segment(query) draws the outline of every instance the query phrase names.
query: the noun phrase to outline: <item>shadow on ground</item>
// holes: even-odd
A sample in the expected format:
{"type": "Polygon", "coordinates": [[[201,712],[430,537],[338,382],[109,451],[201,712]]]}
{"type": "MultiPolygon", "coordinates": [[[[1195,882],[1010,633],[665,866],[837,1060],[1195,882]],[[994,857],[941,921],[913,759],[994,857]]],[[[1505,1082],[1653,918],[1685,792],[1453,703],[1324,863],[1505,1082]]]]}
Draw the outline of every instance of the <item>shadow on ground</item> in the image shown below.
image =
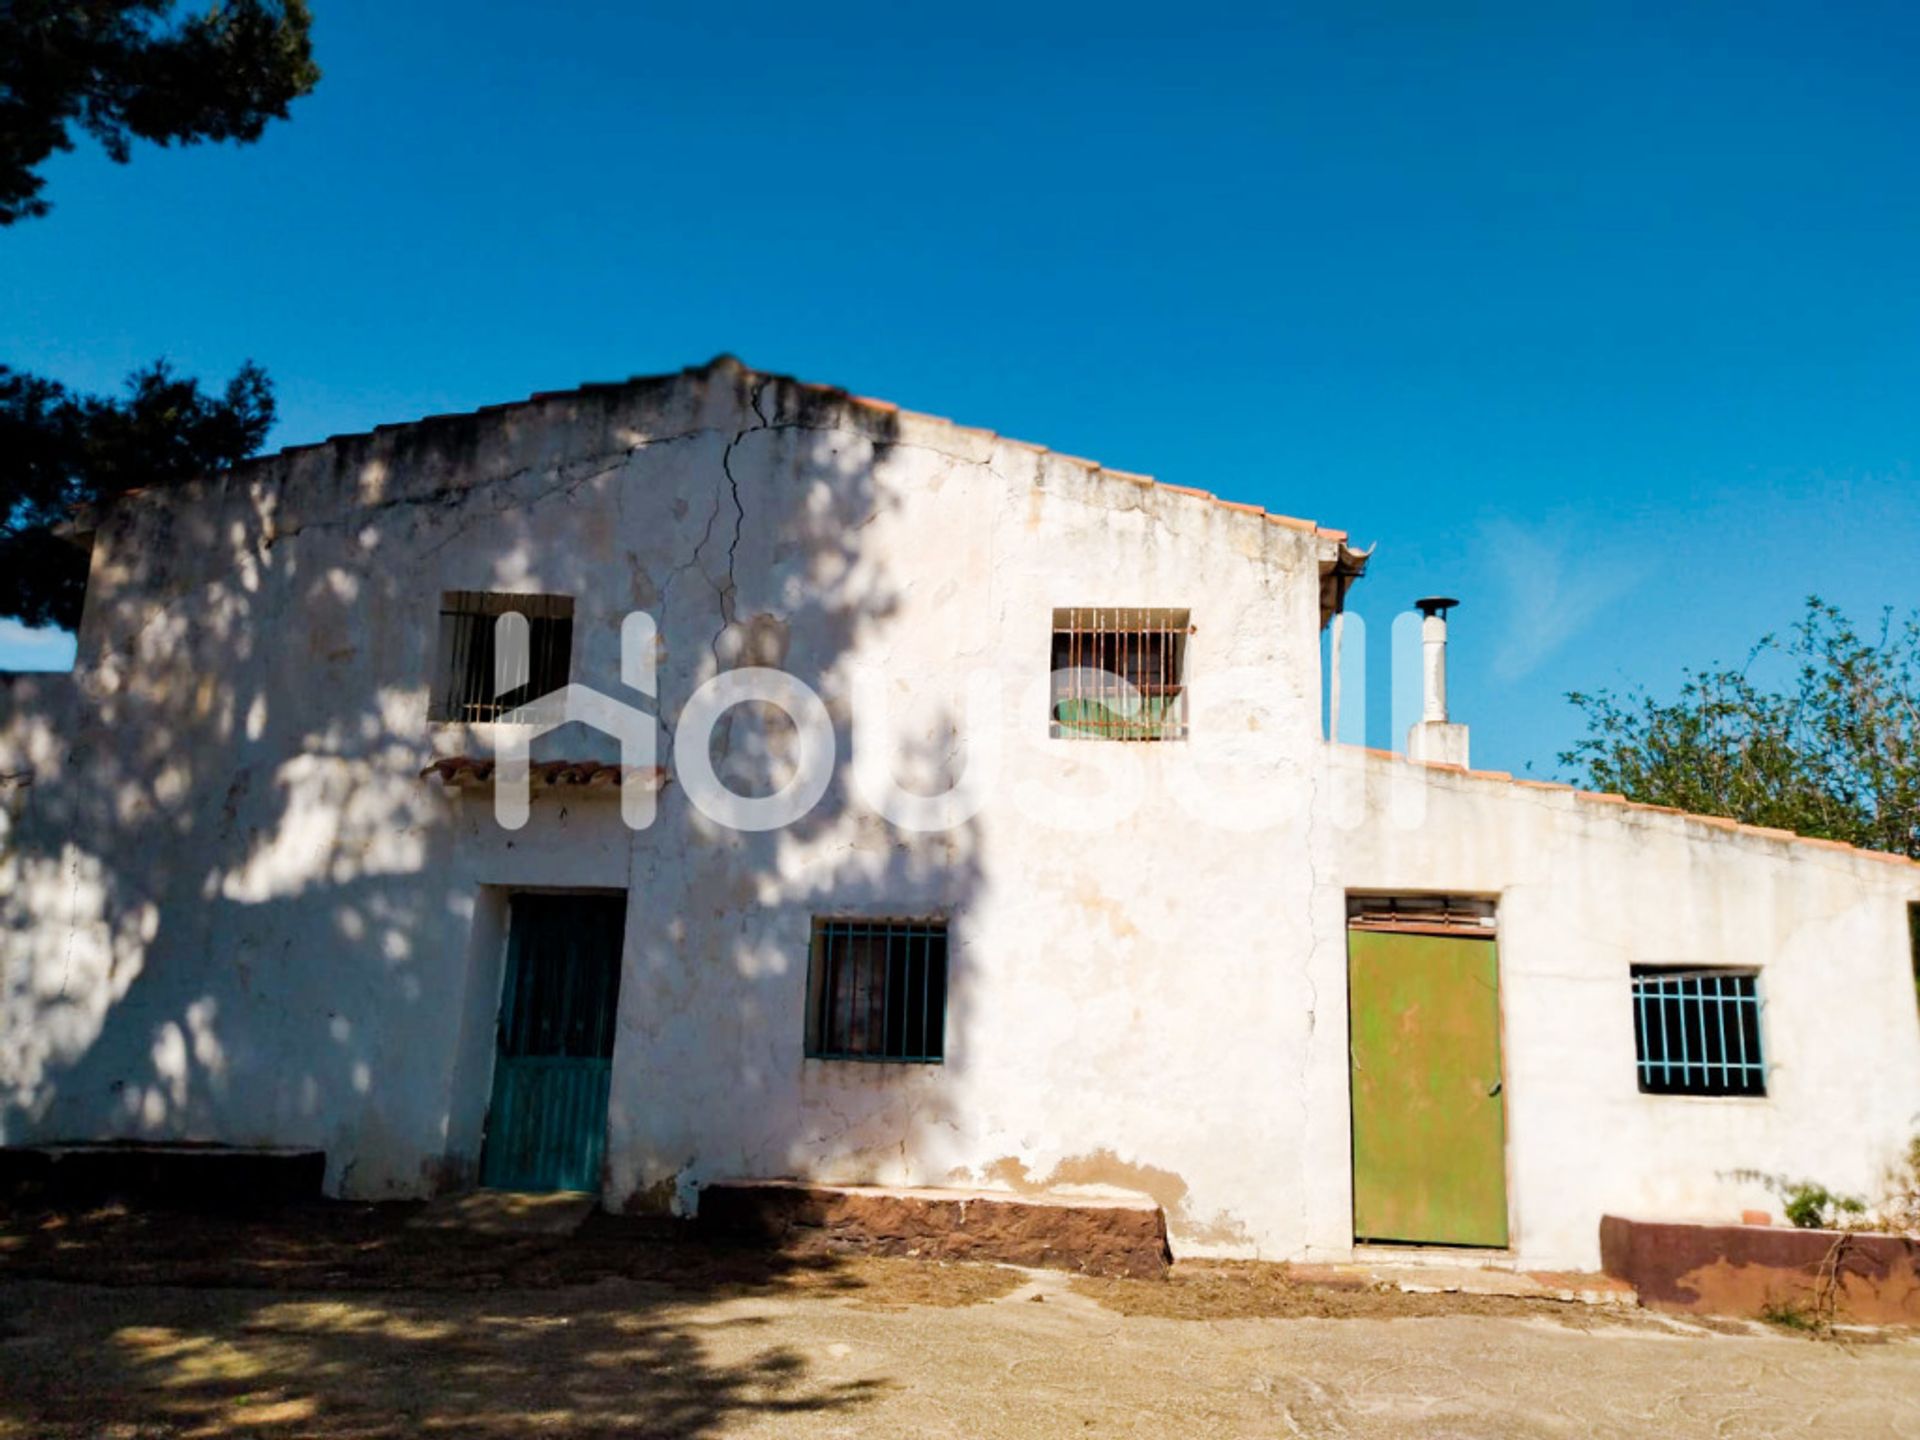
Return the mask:
{"type": "Polygon", "coordinates": [[[748,1416],[857,1409],[885,1387],[884,1380],[814,1381],[805,1356],[782,1344],[712,1356],[719,1330],[763,1324],[751,1314],[691,1320],[688,1307],[722,1299],[809,1293],[872,1307],[972,1303],[1008,1293],[1021,1277],[1001,1268],[825,1256],[796,1257],[706,1243],[667,1225],[596,1215],[573,1237],[491,1235],[407,1228],[416,1206],[316,1204],[249,1218],[109,1208],[0,1216],[0,1321],[0,1435],[410,1435],[432,1430],[482,1436],[548,1428],[567,1435],[638,1434],[686,1440],[721,1433],[748,1416]],[[256,1292],[236,1307],[234,1289],[256,1292]]]}

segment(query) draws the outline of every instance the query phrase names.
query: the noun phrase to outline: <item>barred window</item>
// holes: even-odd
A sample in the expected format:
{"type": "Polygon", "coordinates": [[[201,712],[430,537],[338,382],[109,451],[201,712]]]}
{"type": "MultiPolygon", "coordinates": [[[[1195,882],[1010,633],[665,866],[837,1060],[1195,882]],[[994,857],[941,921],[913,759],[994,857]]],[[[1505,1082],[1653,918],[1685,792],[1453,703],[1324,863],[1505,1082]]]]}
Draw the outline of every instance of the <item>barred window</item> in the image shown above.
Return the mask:
{"type": "Polygon", "coordinates": [[[1054,610],[1051,647],[1052,703],[1050,734],[1056,737],[1148,741],[1184,739],[1187,733],[1185,666],[1190,611],[1182,609],[1071,607],[1054,610]]]}
{"type": "Polygon", "coordinates": [[[475,723],[495,722],[511,711],[567,685],[570,673],[573,602],[570,596],[447,591],[440,610],[438,678],[430,706],[430,720],[475,723]],[[496,622],[509,611],[525,616],[528,626],[528,654],[517,658],[508,673],[508,687],[496,693],[496,622]]]}
{"type": "Polygon", "coordinates": [[[809,968],[806,1052],[812,1058],[930,1063],[943,1061],[947,989],[948,926],[944,920],[814,918],[809,968]]]}
{"type": "Polygon", "coordinates": [[[1766,1086],[1757,973],[1749,970],[1636,966],[1631,969],[1639,1088],[1643,1093],[1708,1096],[1765,1096],[1766,1086]]]}

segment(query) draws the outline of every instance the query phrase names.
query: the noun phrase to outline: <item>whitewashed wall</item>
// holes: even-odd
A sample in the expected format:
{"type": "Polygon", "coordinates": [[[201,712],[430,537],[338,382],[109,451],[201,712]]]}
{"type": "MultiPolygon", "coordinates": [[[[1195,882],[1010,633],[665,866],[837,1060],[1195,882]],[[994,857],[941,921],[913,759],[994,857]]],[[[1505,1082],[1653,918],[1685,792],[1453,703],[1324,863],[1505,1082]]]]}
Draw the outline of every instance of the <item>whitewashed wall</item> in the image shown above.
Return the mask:
{"type": "MultiPolygon", "coordinates": [[[[6,978],[0,1140],[115,1134],[324,1144],[334,1191],[366,1197],[417,1195],[473,1175],[489,1082],[507,894],[516,887],[626,889],[630,911],[612,1096],[609,1205],[688,1208],[702,1182],[737,1174],[1007,1187],[1128,1186],[1161,1200],[1182,1253],[1341,1254],[1350,1245],[1343,898],[1346,888],[1457,889],[1500,898],[1516,1248],[1540,1263],[1587,1263],[1603,1207],[1724,1215],[1749,1197],[1713,1173],[1730,1165],[1805,1170],[1846,1183],[1898,1139],[1920,1087],[1920,1051],[1900,905],[1920,897],[1920,870],[1710,832],[1676,834],[1537,791],[1440,774],[1425,826],[1394,826],[1384,763],[1319,742],[1318,571],[1329,537],[990,436],[725,366],[376,433],[263,460],[221,483],[120,504],[103,525],[70,702],[22,696],[0,723],[0,775],[23,771],[0,850],[0,959],[6,978]],[[669,730],[694,687],[723,667],[778,664],[821,691],[848,756],[853,674],[870,666],[892,689],[901,776],[934,785],[971,758],[954,734],[998,733],[1004,772],[984,810],[950,834],[903,833],[873,817],[840,780],[805,821],[765,836],[719,831],[670,783],[652,829],[630,832],[607,795],[563,790],[539,798],[526,830],[498,828],[487,791],[448,792],[418,774],[432,756],[485,752],[489,736],[426,722],[441,591],[561,592],[576,597],[574,679],[617,692],[621,619],[645,608],[662,631],[659,713],[669,730]],[[805,950],[814,913],[948,913],[953,927],[947,1063],[933,1068],[804,1060],[805,950]],[[1053,607],[1097,604],[1190,609],[1193,740],[1123,748],[1047,738],[1042,684],[1053,607]],[[1778,1090],[1767,1102],[1656,1101],[1633,1093],[1628,959],[1763,962],[1778,1090]],[[968,674],[984,666],[1004,677],[998,717],[966,715],[968,674]],[[1100,819],[1121,750],[1142,790],[1126,816],[1100,819]],[[1264,812],[1264,830],[1222,828],[1204,793],[1264,812]],[[1208,695],[1235,671],[1239,698],[1208,695]]],[[[762,789],[782,775],[784,731],[738,711],[723,743],[722,773],[762,789]]],[[[613,742],[568,728],[537,743],[536,756],[617,758],[613,742]]]]}

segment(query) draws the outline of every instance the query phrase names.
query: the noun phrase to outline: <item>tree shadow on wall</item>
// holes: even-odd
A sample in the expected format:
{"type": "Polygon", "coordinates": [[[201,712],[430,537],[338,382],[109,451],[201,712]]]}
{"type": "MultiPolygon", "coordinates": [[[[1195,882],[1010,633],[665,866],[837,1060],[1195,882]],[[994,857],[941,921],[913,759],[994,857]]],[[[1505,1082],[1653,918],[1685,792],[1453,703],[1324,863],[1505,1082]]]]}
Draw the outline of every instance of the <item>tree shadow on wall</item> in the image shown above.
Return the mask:
{"type": "MultiPolygon", "coordinates": [[[[440,593],[452,589],[535,590],[576,596],[575,678],[616,690],[620,620],[634,607],[657,615],[664,646],[658,711],[668,729],[698,682],[740,664],[781,664],[827,696],[842,765],[850,752],[844,664],[878,638],[905,645],[928,612],[911,595],[910,547],[881,556],[867,538],[914,503],[928,463],[890,411],[721,362],[683,376],[584,391],[505,411],[439,419],[266,459],[211,485],[128,501],[104,518],[71,713],[0,854],[0,941],[6,956],[0,1138],[194,1138],[325,1147],[333,1183],[365,1195],[422,1193],[461,1172],[448,1135],[474,897],[448,798],[419,776],[434,755],[482,750],[480,735],[426,724],[440,593]]],[[[678,1176],[811,1173],[827,1179],[933,1178],[967,1064],[969,985],[964,918],[984,888],[980,821],[935,836],[898,832],[852,803],[839,780],[810,815],[784,830],[747,835],[710,826],[670,786],[653,830],[624,838],[642,927],[629,939],[617,1065],[637,1081],[613,1099],[615,1198],[678,1176]],[[851,1065],[803,1058],[807,944],[813,914],[951,916],[946,1066],[851,1065]],[[698,1076],[669,1114],[646,1103],[665,1074],[698,1076]]],[[[743,709],[720,730],[713,753],[729,784],[773,784],[785,752],[778,719],[743,709]]],[[[957,763],[952,707],[933,695],[903,746],[905,774],[935,788],[957,763]]],[[[536,756],[616,758],[610,742],[569,727],[545,738],[536,756]]],[[[618,824],[610,802],[580,801],[580,815],[606,829],[618,824]]]]}

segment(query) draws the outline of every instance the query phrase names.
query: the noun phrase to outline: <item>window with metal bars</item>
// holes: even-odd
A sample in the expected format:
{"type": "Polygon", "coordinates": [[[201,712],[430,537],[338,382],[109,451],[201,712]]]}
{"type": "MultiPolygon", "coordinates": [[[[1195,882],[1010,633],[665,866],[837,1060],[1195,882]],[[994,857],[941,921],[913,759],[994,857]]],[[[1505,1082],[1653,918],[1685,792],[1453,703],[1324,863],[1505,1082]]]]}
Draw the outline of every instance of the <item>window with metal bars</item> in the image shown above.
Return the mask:
{"type": "Polygon", "coordinates": [[[1920,904],[1911,904],[1908,908],[1910,951],[1916,994],[1916,1003],[1920,1005],[1920,904]]]}
{"type": "Polygon", "coordinates": [[[1746,970],[1636,966],[1631,970],[1639,1090],[1652,1094],[1711,1096],[1762,1096],[1767,1093],[1757,972],[1746,970]]]}
{"type": "Polygon", "coordinates": [[[1050,732],[1053,737],[1147,741],[1185,739],[1187,734],[1185,667],[1187,637],[1191,632],[1188,610],[1090,607],[1067,607],[1054,610],[1051,649],[1052,693],[1050,732]]]}
{"type": "Polygon", "coordinates": [[[917,1063],[943,1062],[947,990],[948,924],[943,920],[840,918],[814,918],[809,968],[806,1052],[810,1058],[917,1063]]]}
{"type": "Polygon", "coordinates": [[[567,685],[570,673],[573,602],[570,596],[447,591],[440,610],[438,678],[428,717],[436,722],[494,723],[509,713],[567,685]],[[528,625],[528,653],[514,659],[502,690],[496,672],[496,623],[508,611],[524,615],[528,625]]]}

